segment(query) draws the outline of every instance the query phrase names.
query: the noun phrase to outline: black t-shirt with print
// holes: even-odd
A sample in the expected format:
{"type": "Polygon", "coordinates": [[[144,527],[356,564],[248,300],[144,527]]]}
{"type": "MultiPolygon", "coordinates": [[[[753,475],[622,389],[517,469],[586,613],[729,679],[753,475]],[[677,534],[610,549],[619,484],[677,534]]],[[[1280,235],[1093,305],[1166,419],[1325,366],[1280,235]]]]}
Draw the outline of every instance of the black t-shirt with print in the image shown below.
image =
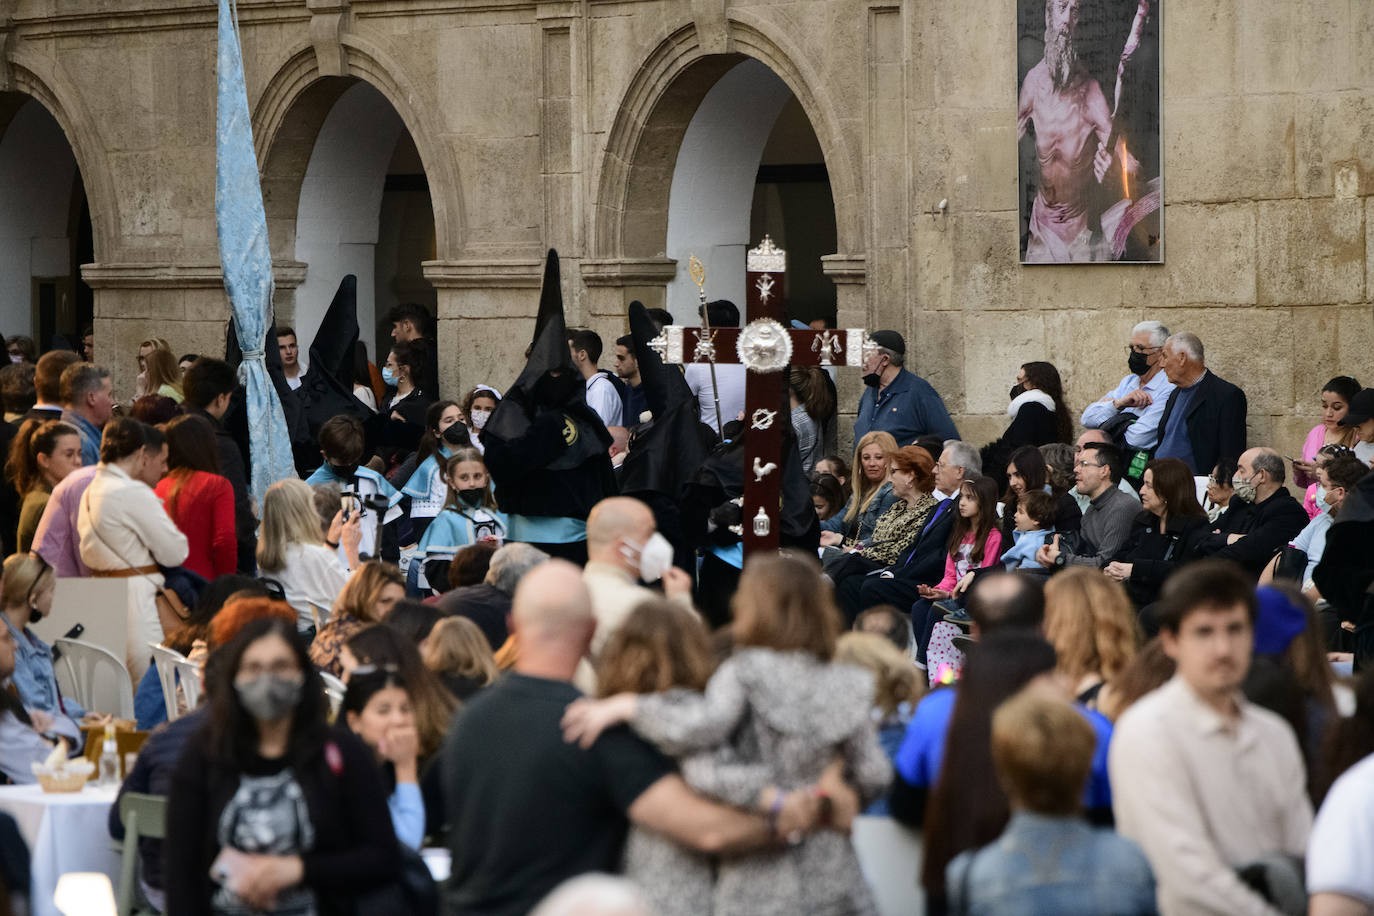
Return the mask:
{"type": "Polygon", "coordinates": [[[448,914],[525,914],[564,879],[590,871],[616,871],[627,826],[626,811],[646,788],[675,769],[671,761],[624,727],[608,730],[588,751],[563,741],[559,722],[567,705],[581,695],[571,684],[511,673],[465,705],[446,741],[442,759],[452,870],[446,893],[448,914]]]}

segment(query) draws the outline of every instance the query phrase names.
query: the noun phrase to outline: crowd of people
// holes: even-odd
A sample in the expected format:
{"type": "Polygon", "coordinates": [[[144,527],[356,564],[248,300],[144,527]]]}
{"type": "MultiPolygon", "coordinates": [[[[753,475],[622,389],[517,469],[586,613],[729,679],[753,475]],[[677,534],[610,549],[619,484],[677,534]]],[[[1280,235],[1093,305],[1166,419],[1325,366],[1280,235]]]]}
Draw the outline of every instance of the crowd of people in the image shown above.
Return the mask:
{"type": "MultiPolygon", "coordinates": [[[[61,739],[76,756],[92,716],[60,691],[50,648],[31,628],[51,613],[59,578],[120,578],[137,729],[151,732],[121,790],[168,797],[166,840],[141,842],[141,896],[165,913],[873,913],[876,899],[849,834],[857,816],[890,817],[923,837],[909,873],[929,913],[1374,913],[1374,600],[1374,474],[1374,390],[1337,375],[1320,392],[1321,415],[1296,457],[1247,440],[1245,393],[1208,369],[1200,338],[1142,321],[1125,342],[1127,375],[1074,419],[1057,368],[1045,361],[1021,365],[1008,396],[1006,431],[988,444],[962,441],[939,392],[905,367],[906,340],[890,329],[871,333],[849,459],[837,453],[837,387],[822,367],[788,371],[777,554],[744,557],[739,534],[744,477],[744,367],[667,366],[648,343],[673,316],[633,304],[608,372],[596,332],[570,328],[546,295],[522,373],[441,397],[432,322],[420,305],[391,314],[393,344],[378,368],[355,341],[305,366],[294,330],[278,326],[271,375],[306,439],[293,441],[299,473],[252,499],[241,387],[233,363],[143,341],[134,396],[125,400],[92,356],[13,340],[0,382],[8,460],[1,494],[0,773],[21,783],[61,739]],[[202,665],[203,702],[158,676],[150,647],[159,645],[202,665]],[[450,875],[437,889],[418,851],[447,847],[450,875]]],[[[702,307],[713,325],[739,324],[738,309],[721,301],[702,307]]]]}

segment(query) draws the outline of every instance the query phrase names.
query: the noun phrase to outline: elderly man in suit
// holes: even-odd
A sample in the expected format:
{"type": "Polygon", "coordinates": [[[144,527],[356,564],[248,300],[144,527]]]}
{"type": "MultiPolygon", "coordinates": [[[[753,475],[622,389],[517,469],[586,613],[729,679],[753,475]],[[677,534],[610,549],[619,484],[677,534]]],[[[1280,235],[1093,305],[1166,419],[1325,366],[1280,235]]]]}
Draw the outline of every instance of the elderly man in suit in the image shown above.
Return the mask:
{"type": "Polygon", "coordinates": [[[1203,344],[1195,334],[1180,332],[1169,337],[1164,344],[1162,367],[1170,382],[1177,386],[1170,395],[1160,422],[1155,458],[1175,457],[1183,460],[1197,476],[1209,474],[1220,457],[1239,457],[1246,449],[1246,398],[1242,390],[1206,369],[1203,344]]]}

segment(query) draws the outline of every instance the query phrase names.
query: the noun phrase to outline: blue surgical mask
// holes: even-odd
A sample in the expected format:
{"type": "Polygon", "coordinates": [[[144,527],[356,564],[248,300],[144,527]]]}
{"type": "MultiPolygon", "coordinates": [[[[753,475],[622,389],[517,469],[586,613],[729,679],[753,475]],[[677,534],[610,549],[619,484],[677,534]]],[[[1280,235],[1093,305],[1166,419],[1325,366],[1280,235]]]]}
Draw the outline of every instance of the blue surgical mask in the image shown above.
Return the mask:
{"type": "Polygon", "coordinates": [[[397,377],[394,371],[388,367],[383,366],[381,370],[381,373],[384,383],[389,386],[395,386],[397,383],[397,377]]]}
{"type": "Polygon", "coordinates": [[[1326,502],[1327,491],[1324,486],[1318,485],[1315,495],[1315,504],[1320,513],[1329,512],[1331,507],[1326,502]]]}

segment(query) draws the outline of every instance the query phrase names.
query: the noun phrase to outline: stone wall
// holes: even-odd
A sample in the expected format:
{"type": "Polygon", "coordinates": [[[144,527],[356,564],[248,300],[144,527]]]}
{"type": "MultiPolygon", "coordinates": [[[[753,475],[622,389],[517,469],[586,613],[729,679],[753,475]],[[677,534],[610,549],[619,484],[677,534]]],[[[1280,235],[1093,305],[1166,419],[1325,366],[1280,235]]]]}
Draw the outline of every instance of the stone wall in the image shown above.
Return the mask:
{"type": "MultiPolygon", "coordinates": [[[[1374,328],[1369,289],[1374,256],[1364,230],[1374,166],[1374,65],[1362,51],[1374,44],[1374,6],[1342,0],[1191,0],[1166,7],[1163,29],[1166,265],[1021,268],[1017,256],[1014,5],[1008,0],[479,0],[260,0],[240,5],[245,63],[284,318],[310,266],[295,261],[295,222],[302,178],[317,133],[335,98],[357,79],[384,94],[415,141],[435,205],[436,256],[424,273],[437,290],[444,387],[453,392],[479,381],[508,384],[533,323],[543,249],[554,245],[562,253],[568,319],[618,336],[629,300],[660,304],[678,266],[664,257],[668,196],[677,147],[696,107],[721,74],[746,56],[763,61],[789,85],[813,124],[832,180],[839,250],[824,265],[838,285],[840,326],[898,327],[911,341],[912,366],[942,390],[966,437],[984,441],[1004,427],[1005,393],[1020,362],[1044,358],[1061,367],[1075,412],[1125,374],[1123,345],[1131,324],[1150,316],[1203,337],[1213,369],[1247,389],[1252,439],[1293,453],[1314,419],[1318,388],[1335,371],[1371,376],[1374,328]],[[950,203],[944,216],[926,215],[944,197],[950,203]]],[[[201,0],[13,0],[0,16],[0,88],[34,95],[50,109],[72,144],[91,202],[97,262],[83,273],[96,292],[97,351],[127,391],[133,380],[133,346],[154,329],[180,349],[216,352],[226,316],[213,235],[214,8],[201,0]]],[[[858,380],[842,372],[841,404],[857,403],[858,380]]]]}
{"type": "Polygon", "coordinates": [[[950,398],[966,434],[983,439],[1005,425],[998,413],[1018,363],[1044,357],[1064,373],[1070,407],[1077,412],[1126,374],[1123,345],[1133,323],[1148,317],[1201,336],[1210,367],[1247,390],[1251,443],[1269,443],[1294,456],[1316,418],[1319,388],[1332,374],[1348,373],[1374,384],[1374,314],[1367,277],[1366,211],[1374,173],[1374,65],[1357,50],[1374,40],[1374,8],[1366,3],[1203,0],[1166,4],[1163,13],[1165,260],[1164,266],[1021,267],[1017,250],[1015,83],[1015,33],[1005,1],[926,0],[909,22],[909,60],[922,62],[912,76],[911,111],[920,127],[910,134],[913,210],[926,210],[948,197],[948,217],[916,216],[911,237],[916,290],[908,327],[921,330],[918,365],[950,398]]]}

